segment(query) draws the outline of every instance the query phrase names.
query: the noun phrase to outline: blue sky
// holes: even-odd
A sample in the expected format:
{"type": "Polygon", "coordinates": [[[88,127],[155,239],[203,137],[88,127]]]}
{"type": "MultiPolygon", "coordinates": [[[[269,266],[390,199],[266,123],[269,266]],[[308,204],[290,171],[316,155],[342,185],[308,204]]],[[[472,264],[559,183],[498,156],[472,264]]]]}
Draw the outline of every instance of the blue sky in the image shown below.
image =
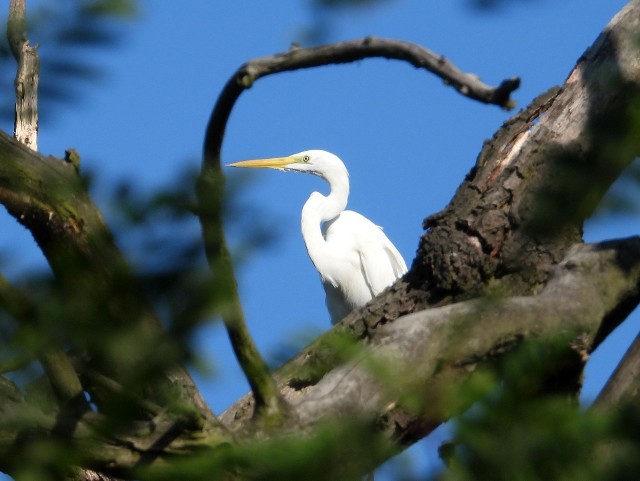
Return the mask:
{"type": "MultiPolygon", "coordinates": [[[[415,252],[424,216],[444,208],[487,140],[512,113],[465,99],[432,75],[397,61],[369,60],[351,64],[287,73],[261,80],[242,96],[231,117],[223,149],[223,162],[284,155],[311,148],[330,150],[343,158],[351,174],[350,206],[382,226],[410,265],[415,252]]],[[[80,101],[56,109],[40,123],[40,152],[62,156],[67,147],[79,149],[84,167],[96,173],[97,189],[124,178],[144,189],[170,184],[183,169],[198,167],[204,130],[215,99],[229,76],[246,60],[286,50],[314,20],[309,2],[274,0],[268,2],[191,0],[182,2],[143,2],[139,16],[123,29],[123,40],[118,48],[85,52],[108,73],[102,80],[77,86],[80,101]]],[[[521,76],[523,86],[513,95],[521,108],[539,93],[562,82],[580,56],[615,13],[627,2],[620,0],[511,1],[496,11],[476,11],[464,0],[388,0],[369,10],[342,10],[328,18],[330,42],[375,34],[415,42],[449,58],[461,69],[472,72],[494,86],[506,77],[521,76]]],[[[313,177],[266,171],[242,173],[229,169],[230,182],[245,182],[237,200],[242,207],[234,216],[259,216],[272,227],[276,240],[239,262],[238,281],[250,328],[262,352],[270,358],[285,345],[297,345],[329,327],[322,287],[304,248],[299,229],[300,210],[311,190],[326,190],[321,180],[313,177]]],[[[219,326],[211,326],[197,338],[198,349],[215,369],[215,376],[201,376],[198,382],[215,411],[221,411],[247,390],[219,326]]],[[[585,399],[593,398],[636,332],[637,320],[631,319],[593,357],[586,374],[585,399]]],[[[11,277],[23,266],[42,266],[42,260],[27,233],[2,212],[0,252],[13,260],[6,268],[11,277]]],[[[635,234],[637,218],[629,216],[590,221],[584,234],[591,241],[635,234]]],[[[431,439],[412,451],[420,466],[432,466],[436,442],[431,439]]],[[[244,237],[236,221],[228,226],[234,246],[244,237]]],[[[42,44],[39,55],[47,55],[47,45],[42,44]]],[[[7,132],[13,128],[4,122],[0,127],[7,132]]],[[[99,203],[106,207],[109,201],[98,196],[99,203]]]]}

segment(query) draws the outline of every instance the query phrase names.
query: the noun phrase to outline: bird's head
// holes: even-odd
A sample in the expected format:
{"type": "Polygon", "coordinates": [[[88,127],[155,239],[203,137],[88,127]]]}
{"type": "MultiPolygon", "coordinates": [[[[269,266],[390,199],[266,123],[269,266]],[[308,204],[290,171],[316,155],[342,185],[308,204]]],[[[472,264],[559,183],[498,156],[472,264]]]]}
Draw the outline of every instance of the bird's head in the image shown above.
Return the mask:
{"type": "Polygon", "coordinates": [[[316,175],[327,179],[333,174],[338,173],[347,172],[343,162],[335,155],[329,152],[322,150],[308,150],[285,157],[251,160],[237,162],[227,165],[232,167],[251,168],[268,168],[286,171],[304,172],[316,175]]]}

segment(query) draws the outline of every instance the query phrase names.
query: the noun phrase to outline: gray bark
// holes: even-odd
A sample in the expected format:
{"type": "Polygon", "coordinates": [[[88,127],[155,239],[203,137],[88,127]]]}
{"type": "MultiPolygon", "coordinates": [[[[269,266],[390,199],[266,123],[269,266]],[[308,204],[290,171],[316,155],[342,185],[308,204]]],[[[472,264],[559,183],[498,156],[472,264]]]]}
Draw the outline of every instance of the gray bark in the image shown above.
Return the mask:
{"type": "MultiPolygon", "coordinates": [[[[126,429],[108,433],[96,431],[106,414],[70,411],[56,404],[52,411],[29,411],[27,434],[77,442],[86,466],[102,474],[127,477],[142,463],[151,474],[166,470],[169,459],[204,452],[210,457],[227,451],[220,447],[310,431],[323,422],[357,417],[372,419],[383,437],[404,447],[429,433],[435,426],[465,409],[467,405],[445,402],[449,390],[526,341],[561,338],[580,364],[639,301],[640,241],[636,238],[583,246],[580,229],[613,181],[640,152],[640,135],[631,122],[640,98],[640,64],[636,40],[640,27],[640,1],[629,2],[581,58],[563,86],[549,91],[503,125],[482,150],[474,166],[445,210],[427,218],[417,257],[407,275],[365,307],[357,310],[273,374],[281,395],[291,405],[285,417],[272,424],[252,418],[253,404],[249,394],[217,418],[211,413],[182,368],[166,374],[168,383],[192,409],[188,415],[157,409],[161,398],[153,388],[129,394],[145,415],[126,429]],[[349,337],[353,354],[346,359],[334,339],[349,337]],[[407,398],[420,393],[420,409],[407,409],[407,398]]],[[[89,319],[114,329],[140,329],[151,344],[162,335],[159,321],[144,297],[73,165],[58,159],[41,157],[0,132],[0,203],[34,235],[64,292],[95,298],[109,296],[113,309],[106,312],[81,312],[89,319]]],[[[91,392],[100,406],[102,391],[117,392],[128,371],[138,369],[145,361],[144,350],[129,357],[100,363],[100,358],[74,358],[84,389],[91,392]]],[[[0,377],[0,457],[0,463],[16,452],[16,445],[30,440],[10,422],[24,414],[25,396],[15,385],[0,377]]],[[[200,179],[201,199],[214,201],[214,217],[221,201],[223,182],[200,179]],[[207,188],[217,189],[209,198],[207,188]]],[[[11,288],[0,285],[0,301],[4,309],[16,305],[11,288]]],[[[208,232],[219,249],[212,256],[225,256],[224,237],[216,228],[208,232]]],[[[573,390],[576,376],[569,374],[561,380],[573,390]]],[[[12,315],[28,317],[29,309],[17,308],[12,315]]],[[[56,377],[64,396],[65,375],[56,377]]],[[[81,346],[99,353],[99,345],[81,346]]],[[[225,126],[215,126],[220,139],[225,126]]],[[[58,367],[69,370],[66,358],[58,367]]]]}

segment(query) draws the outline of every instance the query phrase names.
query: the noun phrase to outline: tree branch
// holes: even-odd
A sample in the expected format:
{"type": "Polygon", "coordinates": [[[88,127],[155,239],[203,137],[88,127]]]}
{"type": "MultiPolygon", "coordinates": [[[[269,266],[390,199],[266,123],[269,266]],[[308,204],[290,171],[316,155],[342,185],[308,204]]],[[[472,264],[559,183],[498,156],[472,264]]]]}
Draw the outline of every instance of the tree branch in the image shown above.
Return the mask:
{"type": "MultiPolygon", "coordinates": [[[[40,362],[47,375],[57,399],[62,407],[74,407],[84,410],[89,408],[84,398],[82,385],[69,358],[52,339],[51,344],[42,348],[38,354],[40,362]]],[[[38,323],[36,310],[31,302],[17,289],[6,280],[4,276],[0,275],[0,307],[7,311],[11,316],[23,326],[37,327],[38,323]]]]}
{"type": "Polygon", "coordinates": [[[467,97],[489,104],[494,104],[506,109],[514,108],[515,103],[510,97],[511,93],[519,87],[520,81],[517,77],[506,79],[497,87],[491,87],[481,82],[476,75],[462,72],[444,57],[414,43],[377,37],[365,37],[365,38],[306,48],[293,48],[287,52],[248,61],[233,74],[226,84],[218,99],[210,120],[205,139],[205,149],[215,157],[219,157],[225,129],[231,112],[237,100],[243,91],[249,88],[260,78],[279,73],[321,66],[354,62],[368,58],[381,58],[403,60],[417,68],[426,70],[440,77],[445,83],[467,97]]]}
{"type": "Polygon", "coordinates": [[[222,210],[222,199],[224,188],[224,177],[220,169],[219,155],[210,151],[210,142],[205,142],[202,172],[197,182],[198,212],[203,231],[205,249],[212,274],[216,280],[216,287],[225,303],[221,310],[221,315],[236,357],[248,381],[256,400],[254,414],[264,422],[276,424],[282,421],[288,409],[280,394],[265,362],[261,356],[248,330],[238,292],[230,253],[227,246],[223,227],[222,210]]]}
{"type": "Polygon", "coordinates": [[[502,291],[511,295],[525,295],[536,291],[546,283],[553,268],[582,237],[583,222],[591,215],[612,183],[640,153],[640,135],[636,113],[640,104],[640,68],[636,36],[640,29],[640,1],[631,1],[613,18],[591,47],[582,55],[562,87],[554,88],[534,99],[530,105],[506,122],[484,146],[472,168],[445,209],[427,218],[424,223],[425,230],[409,273],[363,308],[355,310],[341,322],[357,337],[366,337],[372,330],[401,316],[431,306],[437,306],[474,297],[489,289],[502,291]]]}
{"type": "Polygon", "coordinates": [[[640,335],[638,335],[623,357],[622,359],[593,404],[593,409],[604,410],[610,410],[624,403],[633,403],[638,404],[640,400],[640,335]]]}
{"type": "MultiPolygon", "coordinates": [[[[65,314],[75,337],[68,341],[91,354],[89,366],[126,387],[132,383],[126,381],[143,369],[147,372],[152,367],[153,351],[164,334],[160,321],[148,303],[126,261],[117,248],[110,232],[86,190],[84,182],[73,165],[55,157],[45,157],[27,148],[0,131],[0,203],[22,224],[30,230],[50,265],[57,279],[58,293],[68,309],[65,314]],[[111,335],[135,335],[140,349],[114,352],[102,336],[95,334],[101,329],[108,329],[111,335]],[[94,299],[94,303],[86,303],[84,299],[94,299]]],[[[208,424],[217,425],[223,431],[210,409],[199,394],[189,374],[180,366],[159,365],[152,372],[160,385],[169,384],[172,392],[179,393],[182,401],[191,405],[208,424]]],[[[145,385],[145,394],[151,401],[164,402],[166,398],[154,399],[160,393],[145,385]]],[[[92,400],[100,405],[102,400],[100,391],[93,391],[92,400]]],[[[142,389],[138,380],[135,389],[142,389]]],[[[146,379],[152,383],[151,377],[147,374],[146,379]]],[[[166,362],[156,358],[156,363],[166,362]]]]}
{"type": "MultiPolygon", "coordinates": [[[[329,352],[331,332],[325,334],[275,373],[284,396],[294,403],[299,425],[309,428],[322,420],[357,413],[374,416],[379,426],[392,438],[409,444],[426,435],[445,420],[467,408],[467,404],[455,406],[447,396],[453,387],[468,379],[479,366],[488,365],[526,341],[564,339],[566,345],[585,353],[590,349],[603,322],[616,326],[627,314],[615,315],[620,305],[636,305],[640,299],[640,237],[589,245],[576,245],[565,260],[555,267],[549,282],[537,296],[472,300],[417,312],[403,317],[372,332],[370,340],[359,340],[360,344],[369,345],[358,358],[340,366],[340,351],[329,352]],[[420,410],[404,408],[402,399],[409,394],[422,400],[420,410]],[[309,377],[313,364],[320,361],[329,367],[323,376],[309,377]],[[384,382],[378,379],[372,366],[385,365],[384,382]],[[631,263],[620,263],[622,257],[631,263]]],[[[237,430],[247,423],[246,409],[252,398],[246,395],[221,415],[221,420],[237,430]]]]}
{"type": "Polygon", "coordinates": [[[18,67],[15,80],[16,95],[15,114],[14,135],[17,140],[34,150],[38,150],[37,144],[38,126],[38,85],[40,68],[37,48],[29,45],[26,33],[26,0],[10,0],[7,34],[12,54],[18,63],[18,67]]]}
{"type": "MultiPolygon", "coordinates": [[[[422,311],[401,318],[377,330],[370,342],[360,341],[368,347],[345,364],[337,363],[323,378],[303,386],[299,385],[294,373],[300,372],[300,360],[314,356],[313,349],[304,351],[292,365],[281,370],[287,377],[280,380],[283,395],[292,402],[295,416],[290,424],[262,432],[261,436],[280,436],[290,429],[301,435],[328,420],[374,417],[377,425],[387,438],[406,445],[425,435],[443,421],[467,408],[472,399],[456,404],[448,396],[453,387],[469,379],[481,367],[490,365],[525,342],[534,340],[555,341],[562,339],[567,347],[584,351],[591,346],[603,322],[618,323],[625,316],[616,316],[620,305],[636,304],[640,299],[640,237],[589,245],[576,245],[566,259],[555,268],[550,281],[538,295],[497,299],[478,299],[422,311]],[[406,402],[409,396],[411,408],[406,402]]],[[[175,454],[204,456],[215,460],[216,449],[234,440],[216,430],[195,434],[177,431],[175,419],[161,414],[147,423],[134,423],[124,432],[112,433],[106,437],[99,435],[103,417],[91,411],[71,418],[64,414],[27,412],[15,387],[3,394],[4,385],[0,382],[1,409],[4,414],[0,427],[0,458],[8,463],[18,435],[16,424],[37,436],[39,432],[65,440],[73,440],[83,458],[91,461],[85,466],[115,475],[125,473],[144,465],[146,474],[160,473],[175,454]]],[[[255,429],[242,430],[252,420],[246,397],[222,415],[221,420],[254,441],[255,429]]]]}

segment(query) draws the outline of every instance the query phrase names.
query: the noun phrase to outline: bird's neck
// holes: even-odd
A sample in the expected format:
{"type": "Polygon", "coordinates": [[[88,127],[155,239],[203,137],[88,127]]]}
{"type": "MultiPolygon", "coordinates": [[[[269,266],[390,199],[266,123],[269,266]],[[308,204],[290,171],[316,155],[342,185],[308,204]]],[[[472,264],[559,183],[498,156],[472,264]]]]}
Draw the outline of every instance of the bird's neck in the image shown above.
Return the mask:
{"type": "Polygon", "coordinates": [[[327,197],[318,194],[320,199],[314,207],[319,211],[321,217],[320,222],[330,221],[339,215],[346,208],[349,194],[349,177],[346,171],[333,173],[326,178],[330,188],[330,193],[327,197]]]}
{"type": "Polygon", "coordinates": [[[321,274],[324,270],[321,265],[333,255],[329,250],[323,235],[321,225],[336,218],[346,208],[349,192],[349,182],[348,175],[345,171],[344,175],[338,174],[326,179],[331,189],[329,195],[325,196],[317,192],[313,192],[302,208],[301,225],[302,233],[310,258],[321,274]]]}

